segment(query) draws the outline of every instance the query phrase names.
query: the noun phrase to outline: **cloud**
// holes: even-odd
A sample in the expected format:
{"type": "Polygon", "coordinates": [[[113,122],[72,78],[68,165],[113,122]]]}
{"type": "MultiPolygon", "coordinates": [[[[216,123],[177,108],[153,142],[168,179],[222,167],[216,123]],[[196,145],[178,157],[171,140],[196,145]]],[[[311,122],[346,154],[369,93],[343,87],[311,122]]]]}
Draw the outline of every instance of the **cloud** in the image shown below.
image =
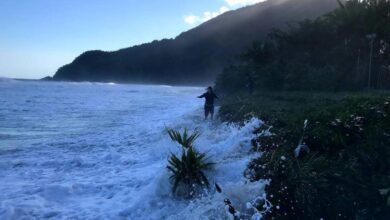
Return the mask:
{"type": "Polygon", "coordinates": [[[202,16],[197,16],[192,14],[184,16],[184,22],[190,25],[194,25],[196,24],[205,22],[222,14],[230,10],[228,7],[224,6],[223,6],[217,11],[205,11],[202,16]]]}
{"type": "Polygon", "coordinates": [[[225,1],[229,6],[234,7],[241,6],[245,6],[254,4],[265,1],[266,0],[225,0],[225,1]]]}
{"type": "Polygon", "coordinates": [[[220,15],[230,10],[230,9],[225,6],[222,6],[218,11],[212,12],[208,11],[204,12],[203,17],[203,21],[207,21],[220,15]]]}
{"type": "Polygon", "coordinates": [[[185,23],[192,26],[205,22],[222,14],[230,10],[235,9],[241,7],[250,5],[265,1],[266,0],[223,0],[225,1],[227,5],[225,6],[220,7],[219,10],[215,11],[206,11],[201,15],[192,15],[194,14],[187,15],[183,17],[185,23]]]}
{"type": "Polygon", "coordinates": [[[190,25],[193,25],[199,22],[200,21],[200,17],[199,16],[191,15],[186,15],[188,16],[184,16],[184,22],[190,25]]]}

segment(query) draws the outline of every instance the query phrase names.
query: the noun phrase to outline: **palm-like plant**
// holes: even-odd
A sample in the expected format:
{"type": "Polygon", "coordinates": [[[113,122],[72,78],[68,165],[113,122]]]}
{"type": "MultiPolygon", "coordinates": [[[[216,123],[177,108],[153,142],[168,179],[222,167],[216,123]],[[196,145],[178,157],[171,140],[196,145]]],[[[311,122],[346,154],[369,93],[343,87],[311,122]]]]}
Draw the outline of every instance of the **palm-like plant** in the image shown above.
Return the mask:
{"type": "Polygon", "coordinates": [[[196,139],[199,138],[200,134],[200,132],[196,130],[191,134],[190,135],[187,129],[184,129],[184,131],[182,135],[180,132],[173,129],[168,129],[167,131],[171,139],[181,145],[183,148],[188,149],[192,147],[196,139]]]}
{"type": "Polygon", "coordinates": [[[178,131],[170,129],[169,128],[168,133],[172,140],[180,144],[182,148],[182,152],[180,157],[179,157],[172,153],[168,160],[169,166],[168,164],[167,169],[173,173],[170,178],[173,184],[173,192],[175,193],[180,185],[181,184],[186,189],[185,194],[190,197],[194,196],[194,192],[196,189],[196,187],[209,187],[209,182],[204,172],[204,171],[212,168],[213,163],[208,160],[206,153],[200,153],[194,149],[193,144],[200,134],[196,129],[191,135],[186,128],[182,134],[178,131]]]}

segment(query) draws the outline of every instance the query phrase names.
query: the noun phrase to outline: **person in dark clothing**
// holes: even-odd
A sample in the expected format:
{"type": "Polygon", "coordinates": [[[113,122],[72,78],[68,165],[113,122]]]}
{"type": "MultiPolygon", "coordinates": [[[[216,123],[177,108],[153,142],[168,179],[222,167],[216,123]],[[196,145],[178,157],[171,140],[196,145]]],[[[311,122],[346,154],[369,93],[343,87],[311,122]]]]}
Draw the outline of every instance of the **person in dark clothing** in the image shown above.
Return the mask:
{"type": "Polygon", "coordinates": [[[214,92],[213,91],[212,87],[211,86],[207,88],[207,92],[197,98],[205,98],[205,103],[204,107],[205,119],[207,119],[210,113],[211,119],[213,119],[214,111],[214,100],[218,98],[214,92]]]}

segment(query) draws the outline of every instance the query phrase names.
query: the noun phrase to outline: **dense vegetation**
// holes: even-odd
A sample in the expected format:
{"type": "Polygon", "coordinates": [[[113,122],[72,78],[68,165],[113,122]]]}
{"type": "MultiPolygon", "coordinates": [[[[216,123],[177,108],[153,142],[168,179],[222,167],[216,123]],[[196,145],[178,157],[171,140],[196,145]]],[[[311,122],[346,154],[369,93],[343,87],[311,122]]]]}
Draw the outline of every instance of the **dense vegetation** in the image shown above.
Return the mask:
{"type": "Polygon", "coordinates": [[[271,179],[270,183],[266,188],[267,198],[273,205],[272,212],[267,212],[266,219],[389,219],[390,213],[390,93],[318,93],[296,92],[270,92],[255,95],[250,97],[238,96],[226,100],[220,111],[221,117],[226,120],[241,121],[254,115],[263,119],[266,124],[256,129],[257,138],[252,140],[253,150],[264,152],[263,156],[251,162],[245,174],[252,182],[261,179],[271,179]]]}
{"type": "Polygon", "coordinates": [[[258,42],[241,55],[236,64],[230,66],[217,78],[217,85],[218,89],[228,93],[243,91],[248,84],[252,83],[259,90],[325,90],[329,91],[350,90],[361,90],[369,87],[379,89],[390,88],[390,0],[349,0],[344,4],[340,2],[339,8],[317,19],[304,21],[287,31],[274,30],[265,41],[258,42]]]}
{"type": "Polygon", "coordinates": [[[257,39],[263,39],[274,28],[283,28],[287,22],[294,23],[309,18],[317,17],[334,9],[337,5],[336,0],[271,0],[259,4],[226,13],[178,36],[174,39],[166,39],[124,49],[112,52],[96,51],[89,51],[82,54],[71,63],[58,69],[54,77],[55,80],[89,81],[110,81],[152,83],[185,84],[195,84],[208,83],[214,81],[217,74],[221,72],[224,66],[228,64],[230,59],[242,52],[243,49],[257,39]]]}
{"type": "Polygon", "coordinates": [[[390,89],[390,0],[350,0],[332,12],[314,20],[307,20],[287,31],[274,30],[265,41],[256,43],[218,77],[216,85],[219,92],[229,93],[220,110],[220,116],[224,120],[241,122],[254,116],[264,119],[265,124],[256,130],[257,138],[252,140],[253,150],[263,152],[262,157],[253,160],[245,172],[245,176],[252,181],[269,178],[270,184],[266,187],[267,199],[273,206],[271,212],[267,212],[266,219],[390,219],[390,93],[378,89],[390,89]],[[364,90],[368,88],[376,90],[369,92],[359,92],[350,90],[364,90]]]}
{"type": "Polygon", "coordinates": [[[181,155],[177,156],[172,153],[168,160],[168,164],[167,168],[171,174],[170,178],[172,182],[172,187],[173,193],[182,197],[187,198],[192,198],[202,194],[204,187],[209,187],[209,182],[204,172],[212,168],[213,164],[209,159],[205,153],[201,153],[196,150],[193,145],[195,141],[201,134],[197,131],[192,132],[194,133],[189,133],[186,129],[181,133],[175,130],[169,129],[168,133],[171,139],[180,145],[181,149],[181,155]]]}

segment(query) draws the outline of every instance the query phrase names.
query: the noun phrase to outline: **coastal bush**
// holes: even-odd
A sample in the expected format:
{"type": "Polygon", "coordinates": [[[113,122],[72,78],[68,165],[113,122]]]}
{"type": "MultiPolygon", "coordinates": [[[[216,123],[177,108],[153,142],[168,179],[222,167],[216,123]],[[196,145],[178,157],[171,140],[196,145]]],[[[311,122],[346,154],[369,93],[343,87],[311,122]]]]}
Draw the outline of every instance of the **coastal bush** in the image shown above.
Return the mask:
{"type": "Polygon", "coordinates": [[[191,198],[195,196],[201,192],[204,187],[209,187],[209,183],[208,179],[205,174],[205,171],[211,169],[214,163],[209,160],[206,153],[201,153],[196,150],[193,145],[195,141],[200,135],[199,131],[195,131],[191,134],[185,129],[183,133],[169,128],[168,133],[171,139],[176,142],[180,145],[182,151],[180,157],[172,153],[171,154],[168,160],[169,166],[168,164],[167,168],[172,174],[170,177],[173,185],[172,186],[173,193],[175,193],[186,198],[191,198]]]}
{"type": "MultiPolygon", "coordinates": [[[[268,115],[267,121],[280,122],[270,129],[272,136],[260,136],[252,141],[255,150],[259,150],[264,152],[263,156],[251,162],[246,172],[251,181],[256,181],[260,179],[268,179],[272,181],[266,188],[267,198],[273,205],[272,212],[267,214],[267,218],[290,219],[390,219],[390,192],[390,97],[338,96],[332,104],[318,100],[313,102],[309,97],[310,103],[306,103],[301,96],[285,96],[286,100],[301,101],[300,111],[295,111],[293,107],[282,111],[276,111],[277,106],[267,108],[274,109],[273,120],[272,115],[268,115]],[[299,146],[306,146],[308,150],[296,155],[299,146]],[[306,129],[302,130],[302,123],[306,117],[308,122],[306,129]]],[[[265,128],[261,128],[256,131],[260,132],[265,128]]]]}
{"type": "Polygon", "coordinates": [[[200,132],[195,130],[191,135],[186,128],[183,132],[182,134],[178,131],[172,129],[168,129],[168,134],[172,140],[176,142],[181,146],[186,149],[192,148],[194,143],[199,136],[200,136],[200,132]]]}
{"type": "Polygon", "coordinates": [[[347,1],[339,1],[340,7],[325,15],[313,20],[306,20],[286,30],[275,30],[264,40],[255,43],[249,48],[217,77],[216,86],[219,93],[233,94],[239,91],[244,92],[248,83],[254,84],[257,91],[347,91],[363,90],[367,88],[390,89],[390,29],[389,20],[390,0],[349,0],[347,1]]]}

